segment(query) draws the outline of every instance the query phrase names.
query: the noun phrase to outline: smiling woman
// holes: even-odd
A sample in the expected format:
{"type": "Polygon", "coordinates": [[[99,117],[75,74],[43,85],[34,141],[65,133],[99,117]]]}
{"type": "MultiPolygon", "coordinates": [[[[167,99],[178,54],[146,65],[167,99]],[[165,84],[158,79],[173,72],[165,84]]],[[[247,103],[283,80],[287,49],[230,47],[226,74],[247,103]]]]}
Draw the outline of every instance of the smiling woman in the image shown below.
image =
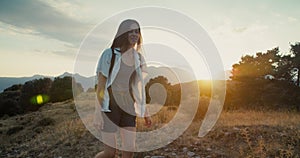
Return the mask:
{"type": "Polygon", "coordinates": [[[139,24],[136,20],[128,19],[122,22],[119,27],[116,35],[113,41],[111,48],[105,50],[99,60],[97,68],[97,75],[98,81],[96,94],[98,101],[98,105],[96,103],[94,124],[97,130],[101,131],[102,139],[104,146],[104,150],[96,155],[96,158],[104,158],[115,157],[117,145],[116,138],[117,131],[120,131],[122,144],[121,148],[123,157],[132,158],[135,150],[136,130],[136,116],[144,117],[145,123],[147,126],[151,126],[151,121],[150,117],[145,109],[145,103],[146,103],[144,79],[142,73],[146,71],[146,67],[144,59],[139,52],[142,42],[142,38],[139,24]]]}

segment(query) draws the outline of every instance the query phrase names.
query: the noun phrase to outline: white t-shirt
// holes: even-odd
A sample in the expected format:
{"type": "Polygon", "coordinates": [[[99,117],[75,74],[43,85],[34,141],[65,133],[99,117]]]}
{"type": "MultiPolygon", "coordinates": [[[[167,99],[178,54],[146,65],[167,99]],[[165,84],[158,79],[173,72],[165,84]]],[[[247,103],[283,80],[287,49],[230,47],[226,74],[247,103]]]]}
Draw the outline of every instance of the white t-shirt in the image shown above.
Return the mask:
{"type": "MultiPolygon", "coordinates": [[[[113,68],[111,73],[109,77],[108,77],[111,59],[112,57],[112,52],[111,48],[109,48],[105,50],[104,51],[99,60],[98,63],[96,71],[97,75],[100,73],[107,78],[104,94],[103,102],[99,104],[101,105],[101,111],[108,112],[112,112],[109,108],[109,95],[107,89],[112,84],[116,77],[120,69],[121,61],[121,55],[119,47],[114,49],[115,56],[115,60],[113,68]]],[[[135,62],[134,66],[137,73],[137,78],[133,84],[132,90],[133,96],[135,100],[135,107],[137,115],[143,117],[145,112],[146,97],[145,94],[145,86],[144,79],[146,75],[147,71],[146,70],[146,66],[144,58],[140,55],[138,55],[138,52],[134,50],[134,58],[135,62]]],[[[95,106],[98,107],[100,106],[95,106]]]]}

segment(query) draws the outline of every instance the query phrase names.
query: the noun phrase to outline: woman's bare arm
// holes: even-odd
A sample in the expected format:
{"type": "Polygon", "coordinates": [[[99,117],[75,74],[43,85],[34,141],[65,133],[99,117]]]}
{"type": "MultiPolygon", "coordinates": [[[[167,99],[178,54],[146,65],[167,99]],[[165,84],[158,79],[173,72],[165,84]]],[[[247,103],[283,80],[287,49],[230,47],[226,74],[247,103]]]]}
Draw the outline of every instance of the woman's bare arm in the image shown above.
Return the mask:
{"type": "Polygon", "coordinates": [[[97,99],[99,104],[96,104],[97,107],[95,109],[94,122],[94,126],[99,130],[103,129],[103,120],[101,112],[101,107],[99,107],[99,105],[101,106],[103,102],[105,86],[106,82],[106,78],[101,74],[103,73],[98,73],[98,80],[96,92],[97,99]]]}
{"type": "Polygon", "coordinates": [[[96,93],[99,104],[102,105],[103,97],[104,97],[104,93],[106,81],[106,77],[101,74],[103,73],[98,73],[98,80],[96,93]]]}

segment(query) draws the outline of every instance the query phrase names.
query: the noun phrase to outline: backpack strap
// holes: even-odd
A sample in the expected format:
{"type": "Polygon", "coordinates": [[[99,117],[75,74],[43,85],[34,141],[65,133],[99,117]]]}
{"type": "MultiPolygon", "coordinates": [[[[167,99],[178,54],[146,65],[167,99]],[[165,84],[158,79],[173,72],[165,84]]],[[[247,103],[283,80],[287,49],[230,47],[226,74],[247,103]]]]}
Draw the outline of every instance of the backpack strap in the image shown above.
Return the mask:
{"type": "Polygon", "coordinates": [[[115,49],[111,48],[112,52],[112,55],[110,65],[108,77],[109,78],[111,74],[115,61],[115,55],[114,50],[115,49]]]}

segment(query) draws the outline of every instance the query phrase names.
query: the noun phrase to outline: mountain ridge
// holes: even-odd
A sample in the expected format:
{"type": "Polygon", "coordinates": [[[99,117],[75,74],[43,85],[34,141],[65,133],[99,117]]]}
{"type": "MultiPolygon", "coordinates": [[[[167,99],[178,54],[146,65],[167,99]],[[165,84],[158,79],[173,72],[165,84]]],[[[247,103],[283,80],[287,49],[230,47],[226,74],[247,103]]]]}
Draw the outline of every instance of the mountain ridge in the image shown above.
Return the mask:
{"type": "MultiPolygon", "coordinates": [[[[81,84],[84,89],[84,91],[88,90],[90,88],[94,88],[96,81],[96,76],[92,76],[88,77],[83,76],[78,73],[73,74],[69,72],[64,72],[64,73],[58,76],[48,76],[36,74],[30,77],[0,77],[0,92],[3,92],[3,90],[13,85],[18,84],[23,84],[28,81],[36,79],[47,78],[49,78],[53,80],[57,77],[61,77],[70,76],[74,77],[75,81],[81,84]]],[[[175,67],[176,68],[160,67],[155,67],[152,66],[148,67],[148,79],[146,79],[146,84],[150,78],[154,78],[158,76],[162,76],[166,77],[171,84],[175,84],[179,83],[188,82],[192,81],[196,79],[193,75],[193,74],[183,69],[175,67]]],[[[229,78],[227,74],[225,74],[226,76],[226,80],[229,78]]],[[[227,73],[227,71],[224,72],[227,73]]]]}
{"type": "MultiPolygon", "coordinates": [[[[45,78],[49,78],[53,80],[57,77],[61,77],[60,78],[68,76],[73,76],[77,82],[80,81],[83,83],[84,83],[88,80],[92,78],[94,78],[94,76],[90,77],[85,77],[75,73],[76,74],[73,74],[69,72],[64,72],[64,73],[58,76],[48,76],[36,74],[32,76],[26,77],[0,77],[0,92],[4,92],[2,91],[7,88],[16,84],[23,84],[29,81],[37,79],[45,78]]],[[[83,84],[82,86],[84,86],[83,84]]]]}

